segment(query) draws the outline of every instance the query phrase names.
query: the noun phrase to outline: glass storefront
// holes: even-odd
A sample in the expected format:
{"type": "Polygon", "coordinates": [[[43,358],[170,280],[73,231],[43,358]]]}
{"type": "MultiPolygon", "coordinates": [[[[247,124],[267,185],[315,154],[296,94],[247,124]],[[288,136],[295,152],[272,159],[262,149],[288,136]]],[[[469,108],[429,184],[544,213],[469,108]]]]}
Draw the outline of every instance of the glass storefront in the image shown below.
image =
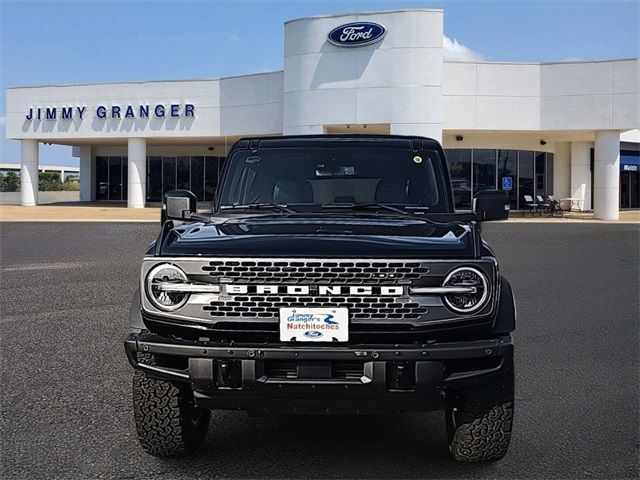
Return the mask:
{"type": "Polygon", "coordinates": [[[545,196],[553,194],[553,154],[544,152],[486,149],[446,149],[445,153],[447,157],[454,195],[456,210],[470,210],[472,197],[480,191],[490,189],[502,189],[503,177],[510,177],[512,189],[508,192],[512,210],[521,210],[524,206],[524,195],[529,195],[533,198],[537,195],[545,196]]]}
{"type": "MultiPolygon", "coordinates": [[[[148,156],[147,161],[147,202],[161,202],[164,194],[169,191],[177,189],[184,189],[191,190],[197,197],[199,201],[209,202],[213,200],[224,157],[202,156],[148,156]]],[[[96,200],[123,201],[127,200],[128,165],[127,157],[117,156],[96,156],[96,200]]]]}
{"type": "MultiPolygon", "coordinates": [[[[508,193],[512,210],[522,210],[524,205],[524,195],[553,195],[553,154],[543,152],[491,149],[445,149],[453,190],[456,210],[471,210],[473,195],[482,190],[502,188],[504,177],[510,177],[513,188],[508,193]]],[[[192,191],[200,201],[209,202],[213,200],[224,157],[204,156],[148,156],[147,161],[147,202],[161,202],[164,193],[176,189],[186,189],[192,191]]],[[[128,165],[127,156],[96,156],[96,200],[127,201],[128,165]]],[[[640,209],[640,152],[622,150],[620,160],[620,209],[640,209]]]]}

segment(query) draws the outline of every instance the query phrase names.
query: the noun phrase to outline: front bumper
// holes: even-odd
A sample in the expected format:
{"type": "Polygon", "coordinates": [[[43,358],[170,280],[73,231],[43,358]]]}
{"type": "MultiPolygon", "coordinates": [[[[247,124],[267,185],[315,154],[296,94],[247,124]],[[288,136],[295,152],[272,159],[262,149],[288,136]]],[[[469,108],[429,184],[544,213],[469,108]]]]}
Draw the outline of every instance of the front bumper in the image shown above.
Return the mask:
{"type": "Polygon", "coordinates": [[[125,341],[125,350],[132,366],[145,372],[148,376],[176,382],[189,382],[198,405],[212,409],[243,409],[252,414],[308,413],[313,414],[350,413],[354,414],[436,410],[444,407],[446,390],[462,388],[489,381],[513,368],[513,344],[510,336],[471,341],[373,347],[296,345],[276,346],[225,346],[176,340],[149,333],[130,334],[125,341]],[[138,353],[149,354],[160,360],[151,365],[138,361],[138,353]]]}

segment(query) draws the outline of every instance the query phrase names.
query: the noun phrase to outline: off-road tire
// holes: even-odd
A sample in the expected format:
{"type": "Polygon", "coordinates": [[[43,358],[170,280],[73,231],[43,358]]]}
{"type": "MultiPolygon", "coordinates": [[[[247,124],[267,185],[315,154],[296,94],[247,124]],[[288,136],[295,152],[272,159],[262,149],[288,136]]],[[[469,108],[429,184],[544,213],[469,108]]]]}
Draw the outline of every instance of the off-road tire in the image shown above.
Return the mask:
{"type": "Polygon", "coordinates": [[[450,408],[446,411],[447,432],[450,452],[454,459],[460,462],[486,462],[499,460],[505,456],[509,446],[512,428],[514,404],[514,376],[512,368],[508,373],[502,376],[495,382],[451,393],[448,399],[450,408]]]}
{"type": "MultiPolygon", "coordinates": [[[[133,379],[133,399],[134,415],[138,438],[143,448],[150,454],[160,457],[178,457],[194,451],[203,443],[207,432],[210,419],[210,411],[194,406],[192,392],[188,384],[175,384],[168,381],[149,378],[141,371],[136,370],[133,379]]],[[[146,354],[137,356],[140,363],[153,364],[153,356],[146,354]]]]}

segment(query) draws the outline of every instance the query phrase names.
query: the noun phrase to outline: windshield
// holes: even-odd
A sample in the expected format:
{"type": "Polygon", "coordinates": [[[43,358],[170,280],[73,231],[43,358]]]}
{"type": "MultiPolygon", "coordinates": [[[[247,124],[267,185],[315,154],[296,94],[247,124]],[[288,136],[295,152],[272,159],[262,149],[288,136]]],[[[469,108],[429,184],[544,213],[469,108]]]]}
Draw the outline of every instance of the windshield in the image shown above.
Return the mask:
{"type": "Polygon", "coordinates": [[[253,153],[246,151],[237,151],[229,160],[220,199],[220,207],[224,206],[273,203],[286,205],[294,211],[309,211],[336,204],[383,204],[404,207],[418,207],[424,211],[447,212],[448,208],[438,153],[434,151],[415,151],[395,148],[363,147],[359,145],[355,147],[294,149],[290,148],[266,149],[253,153]]]}

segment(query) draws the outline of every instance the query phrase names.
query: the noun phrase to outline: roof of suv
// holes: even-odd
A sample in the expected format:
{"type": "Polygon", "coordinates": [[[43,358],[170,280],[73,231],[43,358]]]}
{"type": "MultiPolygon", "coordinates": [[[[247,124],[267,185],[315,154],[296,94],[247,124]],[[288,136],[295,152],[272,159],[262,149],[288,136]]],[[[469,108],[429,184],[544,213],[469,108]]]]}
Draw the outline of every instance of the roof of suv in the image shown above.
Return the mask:
{"type": "Polygon", "coordinates": [[[417,136],[382,135],[365,135],[359,134],[355,135],[333,134],[326,135],[305,135],[289,136],[267,137],[245,138],[238,140],[234,145],[233,149],[249,149],[295,147],[327,147],[341,145],[348,143],[365,143],[374,144],[377,146],[391,146],[401,148],[410,148],[416,150],[424,149],[441,148],[440,144],[436,140],[429,138],[417,136]]]}

